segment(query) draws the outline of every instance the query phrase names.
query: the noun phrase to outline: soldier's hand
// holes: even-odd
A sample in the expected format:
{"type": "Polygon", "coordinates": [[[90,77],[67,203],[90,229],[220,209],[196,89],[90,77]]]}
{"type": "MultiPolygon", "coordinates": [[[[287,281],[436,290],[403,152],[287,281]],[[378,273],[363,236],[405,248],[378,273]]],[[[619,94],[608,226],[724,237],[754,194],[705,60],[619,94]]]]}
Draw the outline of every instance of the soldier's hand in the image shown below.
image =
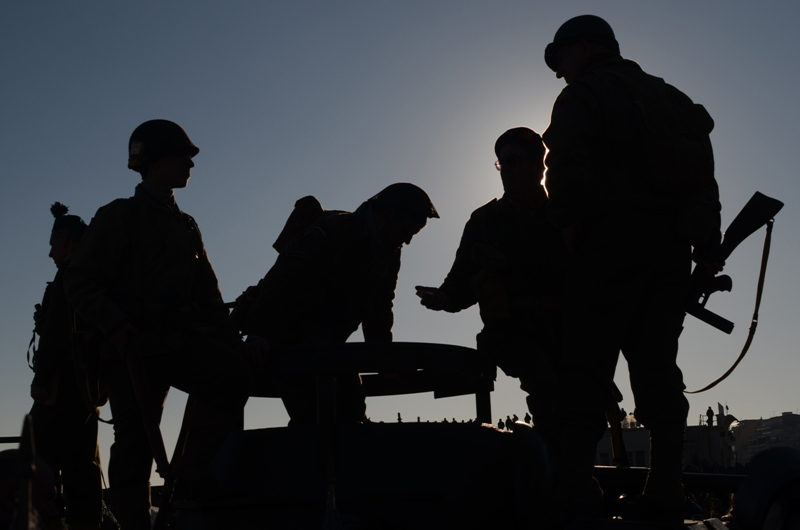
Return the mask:
{"type": "Polygon", "coordinates": [[[719,262],[711,260],[707,258],[708,252],[704,252],[703,249],[695,247],[692,254],[692,260],[704,269],[707,274],[713,277],[720,273],[723,269],[726,261],[719,262]]]}
{"type": "Polygon", "coordinates": [[[438,311],[447,309],[450,304],[448,295],[440,289],[432,287],[416,286],[416,294],[420,297],[422,305],[429,309],[438,311]]]}
{"type": "Polygon", "coordinates": [[[126,323],[112,335],[109,339],[119,353],[120,357],[122,358],[126,357],[128,351],[136,347],[141,336],[138,330],[129,323],[126,323]]]}
{"type": "Polygon", "coordinates": [[[250,361],[257,372],[263,372],[266,357],[270,350],[269,342],[263,337],[256,335],[248,335],[247,339],[244,346],[245,357],[250,361]]]}

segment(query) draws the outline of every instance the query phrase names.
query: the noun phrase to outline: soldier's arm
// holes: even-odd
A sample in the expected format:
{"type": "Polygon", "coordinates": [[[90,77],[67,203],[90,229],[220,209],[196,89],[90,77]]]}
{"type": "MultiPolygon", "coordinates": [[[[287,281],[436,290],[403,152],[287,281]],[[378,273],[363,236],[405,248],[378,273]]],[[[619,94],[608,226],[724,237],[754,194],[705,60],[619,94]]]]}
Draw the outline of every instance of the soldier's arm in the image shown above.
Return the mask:
{"type": "Polygon", "coordinates": [[[582,93],[580,83],[573,83],[564,89],[554,104],[551,116],[551,123],[543,135],[543,140],[549,151],[545,159],[546,169],[546,188],[549,199],[548,209],[551,220],[560,228],[576,226],[592,197],[586,197],[587,178],[591,173],[592,150],[597,144],[598,116],[590,103],[589,95],[582,93]]]}
{"type": "Polygon", "coordinates": [[[477,298],[470,286],[470,280],[477,272],[474,260],[472,258],[472,249],[480,240],[480,234],[482,219],[479,213],[475,211],[465,226],[453,264],[440,289],[447,295],[449,306],[443,310],[450,312],[457,312],[472,306],[477,303],[477,298]]]}
{"type": "Polygon", "coordinates": [[[397,251],[388,271],[376,295],[371,301],[362,321],[362,330],[365,342],[376,343],[392,342],[392,329],[394,320],[393,313],[393,303],[400,266],[401,251],[397,251]]]}
{"type": "Polygon", "coordinates": [[[58,305],[66,312],[65,303],[59,304],[54,300],[58,295],[59,290],[63,291],[63,284],[60,280],[59,274],[63,277],[63,272],[56,274],[56,279],[48,284],[36,320],[36,331],[40,338],[34,359],[34,368],[39,379],[53,376],[58,369],[58,360],[57,356],[58,344],[57,336],[58,326],[56,322],[59,316],[63,322],[65,315],[59,315],[58,305]]]}
{"type": "Polygon", "coordinates": [[[197,287],[195,293],[195,297],[204,318],[220,332],[233,338],[238,336],[238,331],[232,319],[222,297],[217,276],[211,264],[204,246],[199,228],[193,218],[189,217],[189,221],[196,232],[197,240],[194,244],[199,248],[198,255],[199,261],[197,287]]]}
{"type": "Polygon", "coordinates": [[[34,365],[35,375],[31,385],[31,397],[37,402],[46,403],[54,393],[57,382],[56,377],[59,371],[62,360],[69,354],[70,312],[63,295],[63,271],[58,272],[54,281],[48,284],[42,307],[40,321],[37,326],[37,332],[40,336],[39,344],[34,357],[34,365]]]}
{"type": "Polygon", "coordinates": [[[125,260],[136,259],[130,252],[132,238],[130,232],[132,224],[130,208],[120,200],[98,210],[73,254],[69,266],[64,275],[64,287],[67,301],[83,319],[100,329],[107,337],[111,337],[119,330],[130,324],[129,317],[120,305],[120,299],[115,300],[111,293],[123,282],[136,283],[136,278],[122,278],[131,268],[125,260]]]}

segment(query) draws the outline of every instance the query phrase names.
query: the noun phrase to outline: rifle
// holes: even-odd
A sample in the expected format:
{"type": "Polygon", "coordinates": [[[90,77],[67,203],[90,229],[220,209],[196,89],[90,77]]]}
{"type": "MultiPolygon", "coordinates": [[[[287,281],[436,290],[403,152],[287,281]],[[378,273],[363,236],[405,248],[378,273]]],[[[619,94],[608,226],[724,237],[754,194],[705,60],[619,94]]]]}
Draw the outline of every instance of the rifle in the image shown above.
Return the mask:
{"type": "MultiPolygon", "coordinates": [[[[781,209],[784,204],[757,191],[731,223],[725,232],[723,242],[703,255],[704,261],[711,263],[723,263],[740,243],[764,225],[768,225],[768,236],[771,232],[773,218],[781,209]]],[[[685,312],[728,334],[732,332],[734,324],[730,321],[706,309],[705,306],[711,294],[718,291],[732,291],[732,279],[726,275],[712,276],[705,271],[702,264],[696,264],[691,277],[691,288],[685,312]]],[[[768,250],[767,244],[764,251],[768,250]]]]}

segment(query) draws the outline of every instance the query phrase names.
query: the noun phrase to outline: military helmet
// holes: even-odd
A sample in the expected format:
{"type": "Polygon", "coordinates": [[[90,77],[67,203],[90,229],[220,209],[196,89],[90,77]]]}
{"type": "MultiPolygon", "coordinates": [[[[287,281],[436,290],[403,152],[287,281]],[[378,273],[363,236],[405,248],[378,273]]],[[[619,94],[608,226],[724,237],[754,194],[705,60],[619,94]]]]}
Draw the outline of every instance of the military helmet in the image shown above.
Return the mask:
{"type": "Polygon", "coordinates": [[[557,30],[552,43],[548,44],[545,51],[545,62],[553,71],[557,71],[558,67],[557,55],[562,47],[583,40],[596,43],[604,46],[616,54],[620,53],[619,46],[611,26],[603,19],[594,15],[581,15],[568,20],[557,30]]]}
{"type": "Polygon", "coordinates": [[[133,131],[129,140],[128,153],[129,151],[128,168],[140,171],[156,158],[170,154],[188,154],[191,158],[198,154],[199,150],[192,142],[184,130],[177,124],[167,120],[157,119],[144,122],[133,131]]]}
{"type": "Polygon", "coordinates": [[[396,183],[389,186],[370,199],[375,208],[379,210],[389,208],[414,214],[425,218],[439,218],[438,212],[426,192],[414,184],[406,183],[396,183]]]}

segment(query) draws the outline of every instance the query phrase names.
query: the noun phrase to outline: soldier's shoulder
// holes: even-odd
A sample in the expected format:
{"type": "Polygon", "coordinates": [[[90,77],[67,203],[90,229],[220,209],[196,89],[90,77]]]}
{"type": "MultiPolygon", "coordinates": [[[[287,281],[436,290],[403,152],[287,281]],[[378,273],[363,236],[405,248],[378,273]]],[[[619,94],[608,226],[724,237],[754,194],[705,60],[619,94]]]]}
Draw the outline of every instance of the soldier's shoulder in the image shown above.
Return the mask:
{"type": "Polygon", "coordinates": [[[118,198],[98,209],[92,221],[94,223],[102,221],[103,222],[111,222],[118,220],[129,218],[133,215],[134,210],[136,207],[133,197],[127,198],[118,198]]]}
{"type": "Polygon", "coordinates": [[[494,197],[492,200],[481,206],[472,212],[470,219],[481,219],[487,217],[493,216],[502,211],[503,205],[502,201],[494,197]]]}

